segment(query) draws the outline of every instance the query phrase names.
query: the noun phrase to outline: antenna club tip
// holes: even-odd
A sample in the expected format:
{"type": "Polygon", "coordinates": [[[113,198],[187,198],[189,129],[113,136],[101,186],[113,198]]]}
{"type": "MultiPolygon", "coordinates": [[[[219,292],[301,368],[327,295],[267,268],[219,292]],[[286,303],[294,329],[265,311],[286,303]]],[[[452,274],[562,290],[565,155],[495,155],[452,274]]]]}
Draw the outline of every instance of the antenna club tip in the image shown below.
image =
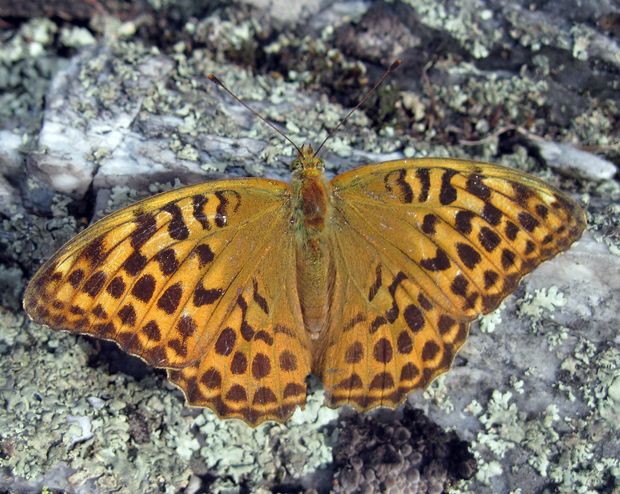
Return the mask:
{"type": "Polygon", "coordinates": [[[209,80],[217,84],[221,85],[221,83],[217,77],[212,73],[209,73],[207,76],[209,80]]]}
{"type": "Polygon", "coordinates": [[[395,59],[390,66],[389,71],[392,71],[396,69],[397,67],[401,65],[402,61],[401,59],[395,59]]]}

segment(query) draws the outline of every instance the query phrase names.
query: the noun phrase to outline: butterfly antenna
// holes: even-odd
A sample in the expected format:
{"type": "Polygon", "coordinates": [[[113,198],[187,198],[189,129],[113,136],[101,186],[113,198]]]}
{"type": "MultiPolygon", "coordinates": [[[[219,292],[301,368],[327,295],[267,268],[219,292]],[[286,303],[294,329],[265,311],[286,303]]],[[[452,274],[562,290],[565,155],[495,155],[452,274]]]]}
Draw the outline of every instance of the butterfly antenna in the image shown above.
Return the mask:
{"type": "Polygon", "coordinates": [[[279,134],[295,148],[299,155],[301,155],[301,149],[281,130],[275,125],[269,121],[258,112],[242,100],[229,89],[213,74],[208,74],[208,78],[213,82],[224,90],[231,96],[240,104],[249,111],[274,130],[279,134]]]}
{"type": "Polygon", "coordinates": [[[367,101],[371,94],[375,92],[383,83],[388,76],[401,65],[401,60],[397,59],[390,66],[372,88],[366,92],[366,93],[354,108],[338,123],[336,127],[329,132],[327,136],[322,142],[314,154],[315,158],[317,156],[324,145],[347,120],[347,119],[367,101]]]}

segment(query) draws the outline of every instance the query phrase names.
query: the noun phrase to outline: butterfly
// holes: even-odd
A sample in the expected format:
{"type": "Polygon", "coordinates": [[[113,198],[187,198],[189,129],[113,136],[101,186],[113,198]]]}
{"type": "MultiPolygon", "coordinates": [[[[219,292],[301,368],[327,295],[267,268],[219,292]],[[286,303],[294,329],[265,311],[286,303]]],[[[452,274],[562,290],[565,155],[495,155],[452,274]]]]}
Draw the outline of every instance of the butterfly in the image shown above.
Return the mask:
{"type": "MultiPolygon", "coordinates": [[[[316,151],[309,145],[298,147],[273,124],[256,114],[296,147],[297,157],[291,162],[292,183],[259,178],[216,180],[165,192],[110,214],[78,234],[41,267],[30,282],[24,296],[24,309],[36,323],[114,341],[119,347],[155,367],[166,369],[169,380],[182,390],[189,405],[210,408],[222,418],[239,418],[253,427],[267,420],[283,422],[307,399],[306,378],[313,373],[323,382],[329,407],[350,405],[361,411],[399,405],[412,390],[425,387],[448,368],[467,337],[470,322],[496,308],[526,274],[579,239],[586,225],[584,212],[571,198],[527,173],[486,163],[446,158],[404,159],[363,166],[327,180],[319,153],[327,138],[316,151]]],[[[397,59],[358,104],[357,109],[400,63],[397,59]]],[[[257,114],[212,75],[208,77],[251,111],[257,114]]],[[[354,112],[355,108],[336,127],[332,133],[354,112]]]]}
{"type": "Polygon", "coordinates": [[[323,162],[309,145],[303,145],[292,163],[292,183],[260,178],[216,180],[165,192],[113,213],[78,234],[41,267],[27,287],[23,307],[36,323],[117,342],[119,347],[155,367],[166,368],[169,380],[181,389],[190,405],[210,408],[223,418],[239,418],[253,426],[267,420],[284,421],[306,400],[306,377],[312,373],[323,382],[329,407],[349,405],[361,411],[379,407],[396,407],[414,389],[423,388],[448,368],[467,337],[470,321],[495,309],[526,273],[571,245],[585,230],[584,212],[571,198],[527,173],[485,163],[445,158],[405,159],[367,165],[326,180],[323,162]]]}

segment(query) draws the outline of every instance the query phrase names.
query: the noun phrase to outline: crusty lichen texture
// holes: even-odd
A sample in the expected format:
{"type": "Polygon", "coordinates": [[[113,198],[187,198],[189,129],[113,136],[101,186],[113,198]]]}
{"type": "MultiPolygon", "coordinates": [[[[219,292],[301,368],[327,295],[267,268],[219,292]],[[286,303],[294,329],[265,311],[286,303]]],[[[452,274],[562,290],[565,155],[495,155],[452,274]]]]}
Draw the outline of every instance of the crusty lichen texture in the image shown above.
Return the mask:
{"type": "MultiPolygon", "coordinates": [[[[583,98],[581,78],[573,79],[574,92],[552,76],[560,65],[581,76],[584,68],[618,67],[616,37],[596,31],[597,21],[566,29],[552,16],[514,1],[489,7],[478,1],[432,2],[411,0],[381,4],[386,10],[397,4],[413,10],[428,36],[441,35],[449,52],[425,72],[429,79],[420,90],[418,73],[387,93],[397,93],[396,121],[380,129],[364,110],[355,114],[330,142],[324,156],[329,174],[366,162],[433,155],[496,161],[532,172],[566,191],[573,190],[588,210],[590,233],[573,250],[538,270],[489,322],[479,331],[476,326],[449,374],[426,391],[430,399],[410,398],[434,419],[471,443],[479,466],[475,477],[452,491],[481,494],[553,491],[589,493],[618,489],[620,374],[617,339],[620,191],[617,178],[598,182],[562,175],[534,157],[527,139],[506,140],[505,128],[524,127],[533,136],[570,143],[618,161],[617,90],[583,98]],[[514,39],[533,67],[498,70],[476,63],[494,56],[498,36],[510,50],[514,39]],[[609,49],[599,50],[604,37],[609,49]]],[[[368,9],[364,2],[348,2],[346,20],[335,10],[299,20],[312,31],[302,38],[297,25],[272,29],[268,15],[235,4],[180,23],[173,44],[160,47],[140,36],[141,21],[98,20],[89,30],[96,42],[56,20],[34,19],[21,25],[11,40],[0,45],[0,74],[1,172],[12,180],[0,185],[4,197],[20,198],[15,185],[22,182],[30,213],[20,204],[3,211],[0,240],[3,286],[20,283],[19,292],[39,263],[89,222],[91,210],[119,207],[151,193],[149,183],[196,180],[204,173],[285,178],[293,150],[206,82],[206,73],[212,72],[274,122],[284,125],[295,142],[317,144],[346,112],[337,102],[348,89],[369,78],[383,61],[349,54],[336,42],[339,22],[356,22],[368,9]],[[20,178],[26,167],[6,135],[36,161],[41,154],[71,151],[72,165],[83,171],[84,191],[98,178],[87,201],[54,192],[49,185],[20,178]],[[51,149],[37,147],[41,121],[45,121],[44,97],[85,112],[66,112],[60,128],[97,126],[98,133],[84,132],[88,153],[78,154],[50,138],[51,149]],[[67,89],[49,86],[51,79],[72,66],[77,75],[67,89]],[[61,37],[70,45],[85,44],[90,51],[70,52],[55,44],[61,37]],[[147,87],[136,84],[136,74],[142,74],[147,87]],[[100,140],[111,130],[117,141],[100,140]],[[269,60],[269,68],[257,67],[257,60],[269,60]],[[13,165],[4,159],[10,147],[13,165]]],[[[324,464],[338,430],[322,433],[321,425],[329,421],[320,410],[296,427],[294,455],[279,449],[275,470],[264,452],[288,431],[268,425],[254,437],[233,423],[223,425],[210,414],[185,409],[181,395],[166,384],[162,375],[142,368],[140,380],[125,372],[109,371],[119,356],[87,339],[49,331],[28,322],[11,291],[0,299],[0,463],[7,474],[0,479],[0,490],[18,486],[94,492],[171,492],[215,482],[212,492],[238,492],[240,484],[258,492],[324,464]],[[218,452],[210,444],[227,446],[218,452]]],[[[176,3],[151,1],[157,9],[176,3]]],[[[605,2],[592,2],[589,9],[603,8],[605,2]]]]}

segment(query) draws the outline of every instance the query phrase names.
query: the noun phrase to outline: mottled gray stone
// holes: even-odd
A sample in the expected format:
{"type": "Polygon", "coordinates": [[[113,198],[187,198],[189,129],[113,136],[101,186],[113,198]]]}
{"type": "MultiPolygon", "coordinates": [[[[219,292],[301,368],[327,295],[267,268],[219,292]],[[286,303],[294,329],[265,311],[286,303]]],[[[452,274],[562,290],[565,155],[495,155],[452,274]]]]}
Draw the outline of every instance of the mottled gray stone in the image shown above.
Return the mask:
{"type": "MultiPolygon", "coordinates": [[[[547,141],[596,150],[603,158],[617,162],[618,36],[613,23],[618,1],[530,2],[490,1],[310,2],[291,18],[268,9],[281,3],[254,2],[182,9],[174,2],[151,2],[163,5],[158,17],[100,19],[91,27],[97,45],[66,57],[54,42],[58,26],[52,20],[26,22],[0,50],[0,87],[12,90],[3,100],[1,127],[23,137],[32,150],[26,174],[13,144],[0,138],[0,155],[11,155],[11,198],[19,203],[18,185],[32,214],[21,216],[1,210],[0,250],[5,271],[18,292],[39,264],[101,210],[118,207],[170,186],[175,179],[185,184],[209,177],[247,175],[286,178],[293,149],[206,80],[211,71],[297,142],[319,143],[396,55],[403,57],[403,65],[369,103],[346,123],[328,144],[324,153],[330,176],[359,164],[407,156],[450,156],[498,162],[535,173],[581,200],[590,215],[590,232],[568,252],[538,268],[497,312],[475,325],[452,370],[423,393],[414,393],[409,401],[426,410],[432,420],[470,442],[479,467],[474,479],[453,488],[453,492],[495,493],[556,491],[560,493],[593,492],[618,483],[618,331],[619,184],[613,176],[585,174],[567,180],[532,156],[532,143],[515,130],[522,129],[547,141]],[[46,106],[35,105],[42,90],[46,95],[46,106]],[[15,85],[10,81],[33,66],[15,85]]],[[[240,484],[256,492],[296,488],[327,492],[332,478],[329,464],[317,469],[343,429],[329,423],[331,411],[320,408],[289,427],[269,426],[260,433],[218,421],[211,414],[185,408],[180,395],[153,370],[113,372],[128,360],[112,346],[27,324],[11,291],[8,311],[0,311],[0,398],[4,413],[0,413],[1,489],[20,490],[48,488],[77,492],[209,491],[238,493],[240,484]],[[89,417],[93,437],[76,443],[84,429],[66,417],[89,417]],[[242,457],[246,464],[223,461],[242,457]]],[[[373,482],[378,476],[370,470],[352,473],[353,483],[363,476],[373,482]]],[[[398,412],[382,412],[383,420],[398,422],[398,412]]],[[[390,479],[396,471],[382,465],[380,473],[390,479]]],[[[413,468],[406,473],[414,484],[421,474],[413,468]]],[[[420,453],[419,463],[434,460],[420,453]]]]}
{"type": "Polygon", "coordinates": [[[617,171],[617,167],[612,163],[593,154],[579,149],[569,144],[541,141],[535,141],[534,144],[540,149],[541,155],[549,166],[557,169],[562,173],[582,178],[594,180],[608,180],[612,178],[617,171]]]}

